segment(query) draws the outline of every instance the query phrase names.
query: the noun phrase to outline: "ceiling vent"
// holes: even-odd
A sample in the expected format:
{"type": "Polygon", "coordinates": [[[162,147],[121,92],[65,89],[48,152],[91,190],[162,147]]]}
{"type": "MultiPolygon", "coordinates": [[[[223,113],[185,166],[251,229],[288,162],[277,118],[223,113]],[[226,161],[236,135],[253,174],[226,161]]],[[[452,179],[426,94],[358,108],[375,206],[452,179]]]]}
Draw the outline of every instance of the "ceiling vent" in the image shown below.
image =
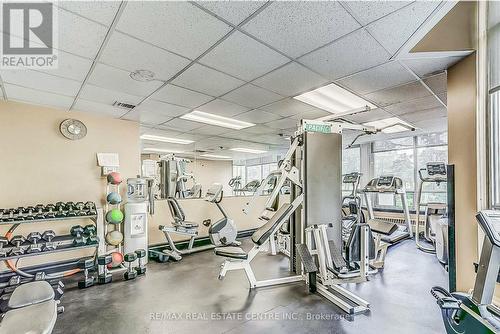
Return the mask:
{"type": "Polygon", "coordinates": [[[135,105],[122,102],[116,101],[111,105],[124,109],[130,110],[136,107],[135,105]]]}

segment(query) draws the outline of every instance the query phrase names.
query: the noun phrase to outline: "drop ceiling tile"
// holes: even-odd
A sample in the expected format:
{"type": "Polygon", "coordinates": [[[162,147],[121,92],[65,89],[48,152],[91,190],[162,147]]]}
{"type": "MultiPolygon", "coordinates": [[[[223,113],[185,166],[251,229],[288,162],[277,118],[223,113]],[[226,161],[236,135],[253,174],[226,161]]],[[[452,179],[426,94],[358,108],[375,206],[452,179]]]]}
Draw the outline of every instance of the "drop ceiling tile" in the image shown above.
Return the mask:
{"type": "Polygon", "coordinates": [[[37,105],[41,105],[63,109],[69,109],[69,108],[73,102],[74,98],[66,96],[49,93],[36,90],[19,86],[9,84],[5,83],[4,85],[8,99],[11,100],[19,101],[37,105]]]}
{"type": "Polygon", "coordinates": [[[141,82],[131,79],[129,75],[129,72],[112,67],[102,64],[97,64],[88,82],[97,86],[130,94],[144,97],[150,94],[163,84],[157,81],[141,82]]]}
{"type": "Polygon", "coordinates": [[[53,4],[57,6],[95,21],[108,26],[111,25],[112,21],[116,14],[120,3],[119,1],[58,1],[53,4]]]}
{"type": "Polygon", "coordinates": [[[415,73],[421,77],[434,73],[443,71],[449,68],[462,59],[462,57],[445,57],[441,58],[424,58],[406,59],[402,61],[409,66],[415,73]]]}
{"type": "Polygon", "coordinates": [[[237,25],[247,18],[259,8],[267,2],[265,1],[198,1],[197,3],[210,11],[220,17],[232,23],[233,24],[237,25]]]}
{"type": "Polygon", "coordinates": [[[288,146],[290,145],[289,141],[282,136],[278,135],[259,135],[254,137],[254,141],[265,144],[272,145],[288,146]]]}
{"type": "Polygon", "coordinates": [[[86,100],[96,102],[102,103],[110,106],[116,101],[124,103],[136,105],[138,103],[142,100],[142,97],[137,96],[128,94],[125,93],[107,89],[90,84],[86,84],[83,88],[80,94],[80,97],[86,100]]]}
{"type": "Polygon", "coordinates": [[[279,95],[259,87],[255,86],[251,84],[247,84],[221,97],[225,100],[236,103],[240,105],[252,108],[258,107],[274,102],[283,98],[283,97],[279,95]]]}
{"type": "Polygon", "coordinates": [[[428,77],[423,79],[424,83],[436,94],[440,94],[447,91],[447,77],[446,73],[442,73],[440,74],[428,77]]]}
{"type": "Polygon", "coordinates": [[[135,110],[152,112],[156,113],[160,113],[169,117],[176,117],[187,113],[190,109],[179,106],[159,101],[151,99],[148,99],[135,108],[135,110]]]}
{"type": "Polygon", "coordinates": [[[197,107],[213,99],[213,97],[177,86],[169,84],[164,87],[152,95],[152,98],[162,101],[179,105],[191,108],[197,107]]]}
{"type": "Polygon", "coordinates": [[[307,119],[315,119],[326,116],[331,115],[331,113],[325,111],[317,108],[313,108],[312,110],[297,114],[290,117],[291,118],[296,120],[307,119]]]}
{"type": "Polygon", "coordinates": [[[304,1],[290,2],[281,1],[273,3],[254,18],[250,22],[243,26],[243,29],[265,42],[292,57],[297,57],[336,39],[356,29],[360,26],[346,10],[337,2],[308,2],[304,1]]]}
{"type": "Polygon", "coordinates": [[[17,85],[61,95],[72,96],[76,96],[77,93],[81,85],[78,81],[62,78],[31,70],[22,69],[20,70],[6,70],[1,73],[4,82],[17,85]]]}
{"type": "Polygon", "coordinates": [[[382,1],[346,1],[345,3],[351,11],[357,20],[363,25],[365,25],[369,23],[393,12],[411,3],[411,1],[382,1]]]}
{"type": "Polygon", "coordinates": [[[249,108],[245,107],[226,101],[220,99],[216,99],[196,109],[197,110],[221,116],[228,117],[234,116],[240,114],[249,110],[249,108]]]}
{"type": "Polygon", "coordinates": [[[118,30],[139,38],[166,49],[180,54],[192,59],[196,58],[223,36],[230,31],[230,27],[226,24],[188,2],[174,1],[154,2],[150,1],[140,2],[128,2],[117,26],[118,30]]]}
{"type": "Polygon", "coordinates": [[[403,120],[411,123],[413,122],[417,122],[436,119],[439,118],[447,117],[447,112],[446,108],[442,107],[438,108],[420,111],[405,114],[400,116],[403,120]]]}
{"type": "Polygon", "coordinates": [[[120,68],[129,72],[141,69],[149,70],[153,72],[156,78],[163,80],[168,80],[176,73],[186,66],[190,62],[187,58],[181,57],[172,53],[133,38],[116,31],[111,36],[107,45],[100,58],[100,62],[120,68]]]}
{"type": "Polygon", "coordinates": [[[291,128],[297,126],[299,122],[296,120],[292,118],[282,118],[284,119],[277,120],[270,122],[266,123],[265,125],[272,128],[279,129],[286,129],[291,128]]]}
{"type": "Polygon", "coordinates": [[[235,116],[234,119],[247,122],[258,124],[266,123],[281,118],[278,115],[264,111],[258,110],[254,110],[235,116]]]}
{"type": "Polygon", "coordinates": [[[376,104],[380,106],[387,106],[392,104],[399,103],[413,99],[421,98],[427,96],[432,95],[420,82],[416,81],[411,83],[399,86],[378,91],[365,95],[365,97],[376,104]]]}
{"type": "Polygon", "coordinates": [[[251,140],[256,137],[256,134],[247,132],[239,131],[230,131],[222,135],[220,135],[221,137],[234,139],[245,140],[251,140]]]}
{"type": "Polygon", "coordinates": [[[364,123],[389,118],[394,116],[387,112],[381,109],[374,109],[369,111],[348,116],[342,117],[344,118],[351,121],[358,123],[364,123]]]}
{"type": "Polygon", "coordinates": [[[367,26],[367,28],[370,32],[393,56],[403,45],[415,32],[439,4],[439,1],[417,1],[412,4],[385,17],[367,26]]]}
{"type": "Polygon", "coordinates": [[[202,65],[194,64],[173,81],[174,84],[213,96],[219,96],[235,88],[244,84],[245,82],[225,74],[202,65]]]}
{"type": "Polygon", "coordinates": [[[179,131],[189,131],[200,128],[200,127],[204,126],[203,123],[195,122],[190,121],[177,118],[174,119],[162,125],[161,128],[169,129],[179,131]]]}
{"type": "Polygon", "coordinates": [[[172,119],[172,118],[165,114],[157,112],[153,112],[144,110],[139,111],[134,110],[123,117],[124,119],[137,121],[145,125],[152,125],[154,126],[162,124],[172,119]]]}
{"type": "Polygon", "coordinates": [[[262,107],[261,109],[281,116],[283,117],[287,117],[295,115],[308,111],[316,109],[310,105],[304,103],[292,98],[289,98],[284,100],[278,101],[268,105],[262,107]]]}
{"type": "Polygon", "coordinates": [[[317,88],[327,83],[328,80],[309,70],[303,66],[293,62],[271,72],[262,77],[252,82],[259,86],[278,93],[284,96],[294,96],[317,88]]]}
{"type": "Polygon", "coordinates": [[[431,95],[425,97],[411,100],[391,105],[384,108],[387,111],[392,113],[396,115],[400,115],[428,109],[439,108],[441,105],[435,97],[431,95]]]}
{"type": "Polygon", "coordinates": [[[230,129],[222,127],[207,125],[205,125],[201,127],[194,130],[193,132],[197,134],[215,136],[224,134],[231,131],[230,129]]]}
{"type": "Polygon", "coordinates": [[[74,106],[72,110],[87,112],[94,114],[115,118],[119,118],[127,113],[127,111],[123,109],[104,104],[96,102],[89,101],[82,99],[78,99],[74,106]]]}
{"type": "Polygon", "coordinates": [[[83,81],[89,71],[92,64],[92,61],[88,59],[70,54],[63,51],[59,51],[57,57],[58,55],[58,64],[57,68],[51,69],[41,69],[36,71],[44,72],[48,74],[62,77],[79,81],[83,81]]]}
{"type": "Polygon", "coordinates": [[[350,34],[329,45],[326,46],[299,59],[299,61],[326,77],[335,80],[340,78],[369,68],[386,62],[390,56],[365,30],[361,29],[350,34]]]}
{"type": "Polygon", "coordinates": [[[58,49],[92,59],[96,56],[99,49],[106,35],[108,28],[79,16],[63,10],[58,10],[58,25],[60,29],[58,36],[58,49]]]}
{"type": "Polygon", "coordinates": [[[393,61],[381,65],[355,74],[346,78],[342,79],[337,82],[355,92],[355,93],[363,95],[374,91],[398,85],[409,82],[414,81],[415,77],[401,65],[397,61],[393,61]]]}
{"type": "Polygon", "coordinates": [[[276,133],[277,130],[274,128],[269,127],[264,125],[257,125],[241,130],[241,131],[252,134],[265,134],[276,133]]]}
{"type": "Polygon", "coordinates": [[[263,44],[237,31],[236,31],[202,58],[199,62],[247,81],[250,81],[288,62],[289,59],[274,51],[263,44]]]}

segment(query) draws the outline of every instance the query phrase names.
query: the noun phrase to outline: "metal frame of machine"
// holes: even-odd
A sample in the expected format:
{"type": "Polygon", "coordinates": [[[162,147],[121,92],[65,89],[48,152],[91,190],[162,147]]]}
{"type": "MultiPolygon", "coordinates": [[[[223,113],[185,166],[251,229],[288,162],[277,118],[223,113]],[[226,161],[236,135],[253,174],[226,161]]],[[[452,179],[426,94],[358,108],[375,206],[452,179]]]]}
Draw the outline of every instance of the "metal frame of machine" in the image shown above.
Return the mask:
{"type": "MultiPolygon", "coordinates": [[[[267,240],[261,246],[255,246],[247,253],[240,248],[224,249],[214,249],[217,255],[229,257],[222,265],[219,279],[224,278],[228,270],[244,269],[251,288],[281,284],[299,281],[305,281],[311,291],[315,291],[351,315],[369,310],[369,303],[355,294],[339,285],[357,279],[362,282],[368,278],[368,257],[366,253],[368,238],[366,233],[369,229],[367,225],[362,229],[362,260],[361,269],[356,273],[347,274],[348,278],[338,276],[334,279],[328,266],[331,241],[324,227],[317,227],[331,222],[338,232],[335,238],[337,247],[342,247],[341,225],[341,189],[330,182],[340,185],[341,169],[342,129],[346,128],[364,131],[368,133],[377,133],[376,129],[360,125],[329,122],[330,118],[317,120],[303,120],[279,169],[280,176],[266,204],[266,208],[262,216],[269,217],[268,222],[274,224],[272,214],[277,215],[281,208],[276,212],[271,208],[286,180],[291,182],[292,209],[270,232],[267,240]],[[306,245],[306,256],[298,254],[295,247],[290,247],[290,270],[297,275],[263,281],[256,280],[250,265],[254,257],[270,243],[274,243],[274,236],[287,219],[290,219],[290,245],[306,245]],[[321,166],[335,162],[338,176],[324,181],[318,173],[326,170],[321,166]],[[318,155],[324,147],[332,150],[332,144],[339,146],[338,154],[318,155]],[[314,268],[316,260],[320,268],[316,275],[311,275],[311,271],[304,272],[305,267],[314,268]],[[313,160],[321,156],[325,161],[318,163],[307,164],[307,158],[313,160]],[[326,190],[338,194],[332,198],[321,192],[326,190]],[[307,191],[308,187],[312,188],[322,184],[321,188],[314,191],[307,191]],[[330,205],[322,205],[325,200],[330,201],[330,205]],[[312,241],[316,236],[316,245],[314,249],[312,241]],[[316,207],[308,209],[312,202],[316,207]],[[323,209],[317,211],[318,205],[323,209]],[[313,254],[318,260],[312,259],[313,254]],[[310,151],[307,145],[311,145],[310,151]]],[[[255,197],[260,193],[256,192],[253,198],[245,205],[244,212],[247,213],[252,209],[255,197]]],[[[327,175],[333,175],[330,168],[327,175]]]]}

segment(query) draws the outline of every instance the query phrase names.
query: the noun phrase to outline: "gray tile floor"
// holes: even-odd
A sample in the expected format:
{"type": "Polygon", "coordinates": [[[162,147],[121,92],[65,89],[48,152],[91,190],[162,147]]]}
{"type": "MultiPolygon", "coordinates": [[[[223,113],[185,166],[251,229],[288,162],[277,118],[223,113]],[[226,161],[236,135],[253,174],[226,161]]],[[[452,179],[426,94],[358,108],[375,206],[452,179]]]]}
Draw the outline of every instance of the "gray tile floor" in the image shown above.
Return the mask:
{"type": "MultiPolygon", "coordinates": [[[[79,290],[72,283],[68,283],[62,302],[66,311],[59,316],[53,333],[191,333],[392,333],[419,334],[444,333],[439,309],[429,291],[433,285],[446,286],[447,274],[434,256],[418,251],[412,241],[408,240],[390,249],[386,261],[386,268],[369,282],[347,287],[371,303],[371,312],[348,318],[338,308],[319,296],[308,294],[305,286],[300,283],[249,291],[244,272],[229,272],[223,281],[217,280],[219,266],[223,259],[214,255],[211,251],[185,256],[181,262],[164,264],[149,262],[147,275],[130,282],[120,280],[119,275],[112,284],[79,290]]],[[[262,253],[252,262],[258,280],[287,274],[288,260],[280,256],[272,256],[262,253]]],[[[243,247],[248,250],[252,245],[246,240],[243,247]]]]}

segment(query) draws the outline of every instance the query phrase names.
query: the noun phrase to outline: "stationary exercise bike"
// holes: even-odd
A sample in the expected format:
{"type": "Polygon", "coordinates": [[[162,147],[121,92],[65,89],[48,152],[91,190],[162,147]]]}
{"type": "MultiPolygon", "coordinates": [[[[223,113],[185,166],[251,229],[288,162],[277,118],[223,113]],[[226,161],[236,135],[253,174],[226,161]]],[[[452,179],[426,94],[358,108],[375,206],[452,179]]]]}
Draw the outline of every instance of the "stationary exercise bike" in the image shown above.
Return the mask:
{"type": "Polygon", "coordinates": [[[195,222],[186,221],[186,216],[178,200],[174,197],[169,197],[167,201],[171,214],[174,219],[171,226],[160,225],[159,228],[164,234],[167,240],[170,249],[163,250],[163,253],[177,261],[181,260],[183,255],[189,254],[215,248],[213,247],[232,246],[241,244],[236,240],[237,230],[234,221],[229,218],[220,205],[222,198],[222,185],[216,183],[209,188],[205,197],[206,202],[215,203],[224,217],[213,224],[209,219],[203,221],[203,225],[209,228],[209,237],[212,244],[199,246],[194,247],[194,243],[199,233],[199,224],[195,222]],[[189,237],[186,249],[179,249],[175,244],[172,234],[189,237]]]}
{"type": "Polygon", "coordinates": [[[206,201],[210,202],[215,204],[223,216],[224,217],[209,226],[209,237],[213,245],[217,247],[226,246],[240,246],[242,242],[236,241],[237,233],[237,229],[233,219],[228,217],[228,216],[220,204],[223,198],[223,189],[222,184],[218,183],[214,183],[207,191],[205,198],[206,201]]]}
{"type": "Polygon", "coordinates": [[[500,258],[500,211],[486,210],[479,212],[476,216],[477,222],[485,234],[480,260],[477,271],[476,279],[472,295],[458,292],[451,293],[441,287],[432,287],[431,292],[440,307],[445,327],[448,334],[469,334],[500,333],[500,322],[499,309],[492,304],[496,284],[499,280],[500,258]]]}

